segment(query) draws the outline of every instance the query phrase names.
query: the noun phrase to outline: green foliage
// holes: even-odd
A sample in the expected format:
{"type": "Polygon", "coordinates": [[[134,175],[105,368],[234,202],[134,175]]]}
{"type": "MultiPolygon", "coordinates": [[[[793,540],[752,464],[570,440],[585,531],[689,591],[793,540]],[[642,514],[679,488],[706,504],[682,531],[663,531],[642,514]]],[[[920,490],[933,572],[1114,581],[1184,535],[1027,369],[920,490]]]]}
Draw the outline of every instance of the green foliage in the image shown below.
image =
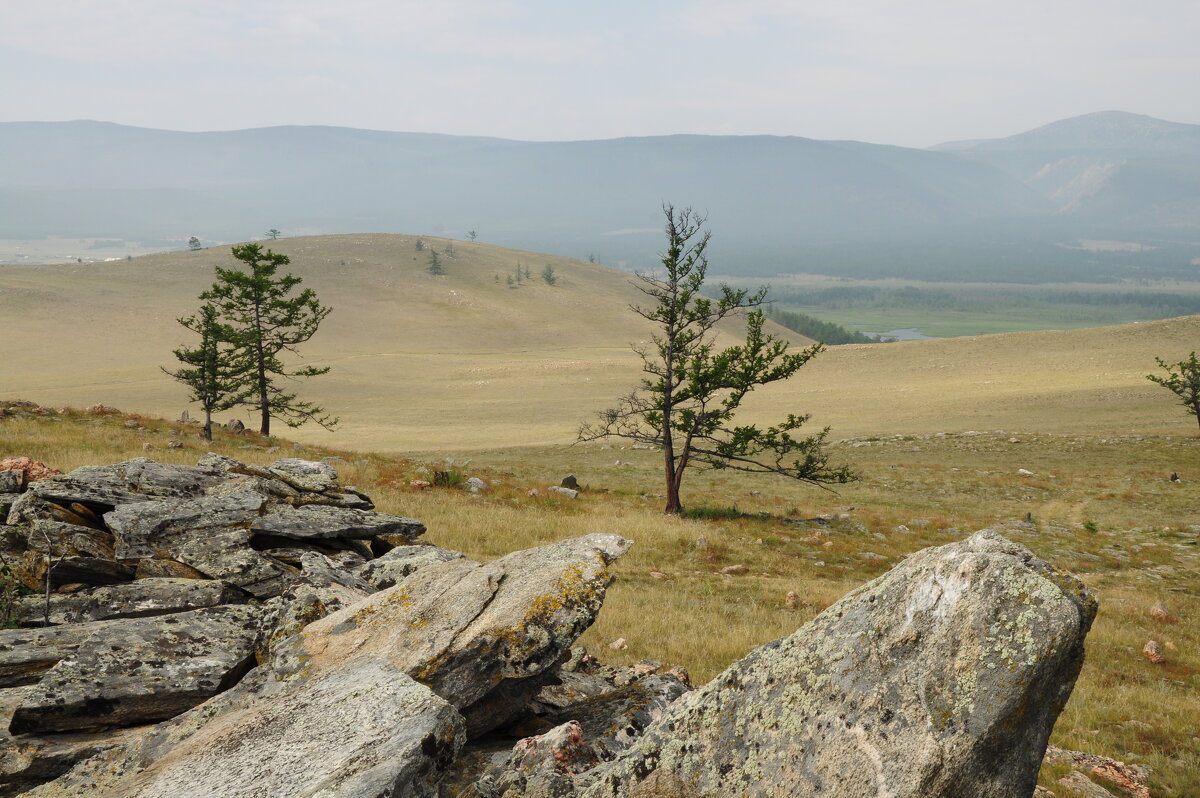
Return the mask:
{"type": "Polygon", "coordinates": [[[21,596],[30,592],[14,575],[7,561],[0,557],[0,629],[15,628],[15,602],[21,596]]]}
{"type": "Polygon", "coordinates": [[[246,353],[236,350],[231,342],[235,337],[235,332],[219,321],[217,309],[210,303],[205,303],[197,314],[177,319],[182,326],[200,336],[199,344],[195,348],[181,347],[173,352],[181,366],[175,370],[161,369],[167,374],[187,386],[190,390],[189,401],[199,403],[205,412],[204,437],[212,441],[212,414],[238,404],[240,399],[241,377],[250,367],[246,353]]]}
{"type": "Polygon", "coordinates": [[[681,510],[681,517],[691,520],[723,521],[738,520],[746,515],[734,506],[724,507],[710,506],[699,506],[681,510]]]}
{"type": "Polygon", "coordinates": [[[865,335],[857,331],[850,331],[835,323],[822,321],[812,316],[771,307],[767,311],[768,317],[791,330],[828,345],[875,343],[880,343],[880,338],[865,335]]]}
{"type": "Polygon", "coordinates": [[[549,264],[547,264],[542,273],[542,278],[546,284],[552,286],[556,284],[557,280],[553,267],[549,264]]]}
{"type": "Polygon", "coordinates": [[[1175,363],[1168,363],[1156,357],[1157,364],[1168,373],[1166,377],[1153,374],[1147,375],[1147,379],[1168,389],[1176,395],[1183,406],[1200,422],[1200,363],[1194,350],[1188,359],[1175,363]]]}
{"type": "Polygon", "coordinates": [[[427,268],[430,274],[437,276],[443,275],[446,273],[439,256],[437,252],[430,250],[429,253],[429,260],[427,268]]]}
{"type": "Polygon", "coordinates": [[[193,251],[197,251],[201,249],[202,245],[199,239],[195,236],[191,236],[188,240],[188,246],[189,250],[193,251]]]}
{"type": "Polygon", "coordinates": [[[467,232],[467,236],[469,240],[473,242],[477,240],[477,232],[473,229],[467,232]]]}
{"type": "Polygon", "coordinates": [[[642,359],[645,376],[640,386],[579,431],[579,441],[617,437],[662,448],[667,482],[667,513],[681,513],[679,490],[686,468],[694,462],[713,468],[779,475],[816,485],[846,483],[856,478],[847,466],[831,467],[824,446],[828,429],[804,438],[793,434],[809,420],[807,415],[790,414],[774,427],[735,424],[736,412],[747,395],[759,386],[788,379],[823,348],[820,343],[799,352],[788,352],[788,343],[763,332],[765,317],[759,306],[765,301],[765,288],[752,293],[722,285],[716,298],[701,294],[708,263],[706,253],[710,233],[701,230],[705,220],[689,208],[677,212],[669,204],[665,207],[667,250],[661,259],[665,276],[638,274],[638,288],[653,301],[648,307],[635,306],[634,310],[657,327],[650,347],[634,347],[642,359]],[[744,343],[719,350],[713,348],[717,323],[748,310],[744,343]]]}
{"type": "Polygon", "coordinates": [[[415,248],[417,252],[425,250],[425,245],[422,239],[418,238],[415,242],[415,248]]]}
{"type": "Polygon", "coordinates": [[[216,268],[218,280],[199,297],[212,305],[221,321],[219,329],[223,344],[229,347],[227,366],[234,370],[235,397],[231,402],[252,407],[261,414],[261,435],[270,435],[270,418],[279,418],[293,428],[311,420],[328,429],[335,427],[339,419],[328,416],[322,408],[282,389],[276,378],[305,378],[328,373],[329,367],[307,367],[289,370],[278,356],[285,351],[295,353],[295,347],[310,339],[330,310],[321,304],[311,289],[304,289],[292,297],[292,292],[303,280],[292,275],[275,276],[279,267],[291,263],[288,257],[255,244],[232,247],[232,255],[248,270],[216,268]]]}
{"type": "Polygon", "coordinates": [[[275,228],[270,228],[266,233],[267,237],[272,240],[275,240],[279,238],[281,234],[281,231],[275,228]]]}

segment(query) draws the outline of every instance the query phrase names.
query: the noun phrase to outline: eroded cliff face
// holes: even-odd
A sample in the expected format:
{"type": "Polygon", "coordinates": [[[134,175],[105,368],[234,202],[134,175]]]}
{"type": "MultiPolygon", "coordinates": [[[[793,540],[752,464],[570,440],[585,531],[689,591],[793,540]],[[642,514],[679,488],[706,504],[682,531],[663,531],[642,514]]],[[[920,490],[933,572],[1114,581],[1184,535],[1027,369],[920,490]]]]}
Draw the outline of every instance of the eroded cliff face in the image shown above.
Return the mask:
{"type": "Polygon", "coordinates": [[[631,544],[614,534],[594,534],[515,553],[484,564],[418,541],[421,522],[375,512],[368,496],[340,484],[330,465],[288,459],[262,469],[210,454],[196,467],[166,466],[143,459],[20,483],[4,538],[30,587],[51,586],[51,600],[23,599],[16,614],[26,628],[0,631],[0,700],[9,732],[0,738],[0,795],[284,797],[297,796],[589,796],[1030,796],[1051,727],[1074,685],[1096,604],[1083,585],[991,531],[912,555],[891,572],[849,594],[791,636],[759,648],[697,691],[684,673],[647,662],[628,669],[608,668],[571,645],[596,617],[612,578],[609,567],[631,544]]]}

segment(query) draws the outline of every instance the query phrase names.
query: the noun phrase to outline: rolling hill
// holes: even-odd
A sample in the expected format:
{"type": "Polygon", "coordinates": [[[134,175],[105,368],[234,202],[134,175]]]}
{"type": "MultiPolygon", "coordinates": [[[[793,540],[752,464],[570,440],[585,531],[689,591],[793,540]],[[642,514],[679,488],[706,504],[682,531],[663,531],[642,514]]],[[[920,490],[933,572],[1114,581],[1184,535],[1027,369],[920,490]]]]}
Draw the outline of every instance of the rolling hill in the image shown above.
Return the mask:
{"type": "MultiPolygon", "coordinates": [[[[431,276],[412,236],[374,234],[296,238],[271,243],[333,312],[303,352],[308,362],[332,366],[333,373],[299,386],[299,392],[344,418],[337,433],[306,427],[294,433],[301,440],[378,451],[460,451],[569,443],[579,423],[636,384],[640,373],[629,343],[647,339],[650,330],[627,307],[640,298],[626,275],[596,264],[467,242],[453,242],[455,257],[445,257],[446,276],[431,276]],[[507,285],[519,262],[534,275],[518,287],[507,285]],[[548,263],[560,279],[552,287],[538,277],[548,263]]],[[[1191,432],[1188,420],[1163,390],[1144,380],[1158,356],[1177,361],[1195,348],[1200,316],[1123,327],[837,347],[819,356],[789,383],[763,392],[748,405],[752,413],[812,412],[814,424],[833,426],[833,437],[976,430],[1100,433],[1191,432]]],[[[175,417],[185,408],[186,391],[159,371],[186,336],[174,319],[195,310],[197,294],[212,283],[214,265],[230,265],[224,247],[98,264],[0,267],[0,396],[56,405],[108,404],[129,411],[175,417]]],[[[425,243],[443,252],[448,241],[425,237],[425,243]]]]}

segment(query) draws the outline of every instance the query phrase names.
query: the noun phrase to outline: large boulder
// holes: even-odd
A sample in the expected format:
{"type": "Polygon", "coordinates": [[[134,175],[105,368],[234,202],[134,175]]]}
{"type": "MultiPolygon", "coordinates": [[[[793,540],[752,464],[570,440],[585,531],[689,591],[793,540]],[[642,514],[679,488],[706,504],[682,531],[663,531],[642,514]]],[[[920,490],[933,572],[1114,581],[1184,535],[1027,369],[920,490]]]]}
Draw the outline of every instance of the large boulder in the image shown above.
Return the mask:
{"type": "Polygon", "coordinates": [[[254,644],[259,630],[256,607],[235,604],[167,615],[110,622],[97,630],[46,673],[13,714],[9,729],[15,734],[86,730],[158,721],[174,716],[235,685],[254,664],[254,644]]]}
{"type": "Polygon", "coordinates": [[[674,703],[635,745],[611,763],[592,770],[577,781],[579,794],[593,798],[647,795],[823,795],[915,798],[932,795],[983,798],[1026,798],[1030,796],[1053,723],[1068,698],[1083,661],[1083,641],[1096,612],[1096,601],[1078,580],[1035,558],[1028,550],[986,530],[961,542],[919,552],[885,575],[852,592],[793,635],[757,649],[697,691],[674,703]]]}
{"type": "Polygon", "coordinates": [[[515,553],[485,564],[459,558],[424,567],[394,586],[312,624],[277,648],[272,667],[282,679],[323,672],[355,657],[380,656],[460,708],[477,702],[504,680],[532,677],[551,667],[594,620],[612,577],[606,566],[628,549],[630,542],[613,534],[595,534],[515,553]]]}

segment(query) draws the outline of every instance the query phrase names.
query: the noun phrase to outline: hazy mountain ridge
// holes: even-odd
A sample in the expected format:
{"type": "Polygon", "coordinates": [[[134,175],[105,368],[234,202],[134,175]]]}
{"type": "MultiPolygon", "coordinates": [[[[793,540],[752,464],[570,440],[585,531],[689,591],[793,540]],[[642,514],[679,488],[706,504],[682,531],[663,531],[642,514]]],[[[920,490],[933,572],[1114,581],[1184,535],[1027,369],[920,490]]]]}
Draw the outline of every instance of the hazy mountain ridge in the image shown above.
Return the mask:
{"type": "MultiPolygon", "coordinates": [[[[667,201],[707,210],[714,233],[713,255],[727,272],[767,274],[792,271],[906,275],[906,269],[1000,279],[1020,271],[1092,280],[1097,264],[1057,245],[1082,238],[1111,238],[1200,225],[1200,158],[1189,149],[1200,127],[1107,112],[1062,122],[995,142],[956,143],[928,150],[796,137],[683,135],[566,142],[540,142],[324,127],[283,127],[204,133],[151,130],[100,122],[0,123],[0,149],[21,155],[0,162],[0,237],[101,237],[241,240],[276,226],[289,235],[370,231],[417,233],[463,238],[470,229],[490,243],[584,257],[592,251],[611,264],[640,269],[653,265],[661,240],[660,203],[667,201]]],[[[1184,265],[1199,252],[1169,259],[1184,265]]]]}
{"type": "Polygon", "coordinates": [[[1054,205],[1056,214],[1102,223],[1154,228],[1194,227],[1200,224],[1200,125],[1182,124],[1119,111],[1106,111],[1071,118],[1001,139],[951,142],[932,148],[996,167],[1041,193],[1054,205]]]}

